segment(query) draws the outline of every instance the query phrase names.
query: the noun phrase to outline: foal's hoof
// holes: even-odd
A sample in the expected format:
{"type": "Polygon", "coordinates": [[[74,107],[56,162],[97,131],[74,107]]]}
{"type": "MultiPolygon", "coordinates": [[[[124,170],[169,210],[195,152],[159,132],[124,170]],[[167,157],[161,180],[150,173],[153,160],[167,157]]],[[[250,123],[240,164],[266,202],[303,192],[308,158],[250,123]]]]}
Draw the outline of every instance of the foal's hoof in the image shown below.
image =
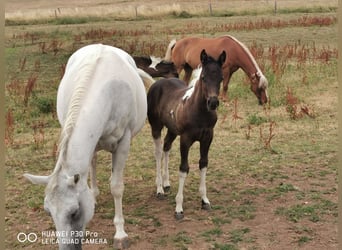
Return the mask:
{"type": "Polygon", "coordinates": [[[125,249],[129,248],[130,244],[128,237],[124,237],[126,238],[118,239],[114,239],[114,249],[125,249]]]}
{"type": "Polygon", "coordinates": [[[178,220],[182,220],[184,218],[184,214],[183,211],[181,212],[175,212],[175,219],[178,220]]]}
{"type": "Polygon", "coordinates": [[[210,203],[205,203],[202,199],[202,209],[208,211],[212,210],[211,209],[211,207],[210,203]]]}
{"type": "Polygon", "coordinates": [[[162,193],[157,193],[156,197],[157,197],[158,200],[165,200],[166,199],[166,195],[162,193]]]}
{"type": "Polygon", "coordinates": [[[170,191],[170,186],[167,186],[163,187],[164,192],[167,193],[170,191]]]}

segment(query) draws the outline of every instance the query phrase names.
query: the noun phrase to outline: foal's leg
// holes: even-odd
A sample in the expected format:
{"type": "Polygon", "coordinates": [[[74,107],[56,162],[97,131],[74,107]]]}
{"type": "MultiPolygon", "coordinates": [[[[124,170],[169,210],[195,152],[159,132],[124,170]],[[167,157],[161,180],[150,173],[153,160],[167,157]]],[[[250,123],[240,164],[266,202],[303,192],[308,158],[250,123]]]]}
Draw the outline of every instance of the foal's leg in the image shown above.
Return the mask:
{"type": "Polygon", "coordinates": [[[90,177],[90,182],[91,190],[96,201],[96,198],[99,194],[99,190],[97,185],[96,176],[96,169],[97,153],[95,152],[91,162],[90,177]]]}
{"type": "Polygon", "coordinates": [[[189,149],[193,142],[188,140],[182,136],[181,135],[180,146],[181,156],[181,160],[179,176],[179,183],[178,192],[176,196],[176,202],[175,217],[178,221],[179,220],[184,218],[182,203],[183,205],[183,193],[185,182],[185,180],[189,171],[188,158],[189,149]]]}
{"type": "Polygon", "coordinates": [[[120,141],[116,150],[116,151],[112,153],[112,164],[111,187],[111,192],[114,198],[115,212],[114,223],[116,230],[114,238],[114,248],[118,248],[120,249],[129,247],[128,236],[124,230],[124,221],[122,209],[122,198],[124,189],[123,178],[123,172],[128,155],[129,150],[130,146],[131,136],[131,132],[128,130],[126,130],[124,135],[120,141]]]}
{"type": "Polygon", "coordinates": [[[211,130],[211,132],[204,138],[200,141],[200,155],[199,166],[201,173],[200,183],[199,190],[201,196],[202,204],[202,209],[209,210],[211,209],[210,203],[208,197],[207,199],[206,180],[206,175],[208,163],[208,154],[210,146],[212,141],[213,135],[213,130],[211,130]]]}
{"type": "Polygon", "coordinates": [[[162,144],[161,137],[159,134],[159,137],[154,137],[155,149],[156,168],[156,176],[157,194],[157,198],[162,198],[164,195],[163,185],[161,169],[162,153],[162,144]]]}
{"type": "Polygon", "coordinates": [[[173,133],[168,130],[166,135],[164,139],[163,153],[164,155],[164,164],[163,183],[163,188],[165,192],[168,192],[170,189],[169,174],[169,170],[168,166],[169,162],[169,153],[171,149],[173,141],[174,141],[177,136],[177,135],[173,133]]]}

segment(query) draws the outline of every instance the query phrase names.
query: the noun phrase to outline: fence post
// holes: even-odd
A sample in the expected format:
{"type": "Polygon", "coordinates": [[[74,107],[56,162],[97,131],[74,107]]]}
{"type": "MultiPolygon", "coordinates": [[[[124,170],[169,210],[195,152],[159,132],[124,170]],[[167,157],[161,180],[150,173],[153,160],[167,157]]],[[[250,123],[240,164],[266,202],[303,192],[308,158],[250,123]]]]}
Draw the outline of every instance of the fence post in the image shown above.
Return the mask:
{"type": "Polygon", "coordinates": [[[212,7],[211,0],[209,2],[209,11],[211,17],[212,15],[212,7]]]}

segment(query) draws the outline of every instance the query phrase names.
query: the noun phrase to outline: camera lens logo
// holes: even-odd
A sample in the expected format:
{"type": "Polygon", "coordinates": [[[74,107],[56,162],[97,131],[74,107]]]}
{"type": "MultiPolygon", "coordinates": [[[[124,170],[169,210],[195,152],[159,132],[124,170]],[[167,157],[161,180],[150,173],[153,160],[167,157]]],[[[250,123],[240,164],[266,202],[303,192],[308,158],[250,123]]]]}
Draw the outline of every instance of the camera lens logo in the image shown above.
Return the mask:
{"type": "Polygon", "coordinates": [[[38,237],[36,233],[29,233],[27,234],[23,232],[19,232],[17,236],[17,240],[22,243],[27,242],[27,241],[33,243],[37,241],[38,239],[38,237]]]}

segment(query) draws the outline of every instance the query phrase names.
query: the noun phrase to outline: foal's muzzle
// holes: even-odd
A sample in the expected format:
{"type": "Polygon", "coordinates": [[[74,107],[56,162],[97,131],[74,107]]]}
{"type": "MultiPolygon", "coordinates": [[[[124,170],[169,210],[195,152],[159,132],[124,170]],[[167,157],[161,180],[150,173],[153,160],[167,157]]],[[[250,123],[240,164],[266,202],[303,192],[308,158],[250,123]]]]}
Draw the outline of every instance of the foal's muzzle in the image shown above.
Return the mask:
{"type": "Polygon", "coordinates": [[[208,110],[216,110],[216,109],[219,105],[219,101],[217,96],[212,96],[214,97],[209,97],[207,100],[207,104],[208,110]]]}

